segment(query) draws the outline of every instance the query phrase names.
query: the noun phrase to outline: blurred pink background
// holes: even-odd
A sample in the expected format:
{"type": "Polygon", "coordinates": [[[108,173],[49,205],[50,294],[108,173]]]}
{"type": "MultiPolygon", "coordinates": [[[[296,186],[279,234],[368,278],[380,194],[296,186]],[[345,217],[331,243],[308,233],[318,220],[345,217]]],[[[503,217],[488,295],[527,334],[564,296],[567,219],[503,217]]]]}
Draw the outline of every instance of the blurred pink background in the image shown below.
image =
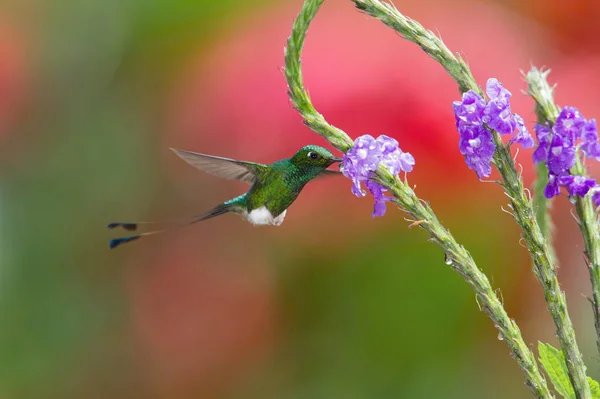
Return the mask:
{"type": "MultiPolygon", "coordinates": [[[[140,1],[56,0],[49,2],[10,0],[0,7],[0,315],[0,398],[230,398],[529,397],[520,372],[488,319],[479,311],[469,287],[443,263],[443,255],[419,230],[408,230],[402,211],[389,207],[385,218],[371,219],[372,200],[352,197],[347,179],[323,179],[307,186],[280,228],[255,228],[230,215],[109,252],[104,224],[114,220],[162,220],[198,213],[247,189],[243,184],[204,176],[174,157],[168,147],[266,163],[292,155],[301,145],[328,143],[305,127],[287,99],[282,50],[302,1],[140,1]]],[[[539,340],[556,344],[552,325],[515,224],[499,208],[507,202],[498,185],[481,183],[464,163],[458,151],[451,102],[459,98],[457,86],[438,64],[379,22],[357,11],[350,1],[327,0],[310,29],[303,58],[305,82],[318,111],[353,137],[367,133],[392,135],[418,162],[408,178],[498,287],[510,316],[515,318],[533,350],[539,340]]],[[[464,55],[480,84],[495,76],[513,93],[512,107],[531,127],[536,117],[520,71],[534,65],[550,67],[558,104],[577,106],[587,118],[596,117],[600,96],[599,5],[594,1],[413,1],[395,3],[399,10],[440,35],[449,48],[464,55]]],[[[578,231],[566,199],[559,198],[554,206],[561,279],[591,376],[599,378],[591,310],[584,296],[590,292],[578,231]]],[[[527,185],[534,181],[530,149],[518,154],[527,185]]]]}

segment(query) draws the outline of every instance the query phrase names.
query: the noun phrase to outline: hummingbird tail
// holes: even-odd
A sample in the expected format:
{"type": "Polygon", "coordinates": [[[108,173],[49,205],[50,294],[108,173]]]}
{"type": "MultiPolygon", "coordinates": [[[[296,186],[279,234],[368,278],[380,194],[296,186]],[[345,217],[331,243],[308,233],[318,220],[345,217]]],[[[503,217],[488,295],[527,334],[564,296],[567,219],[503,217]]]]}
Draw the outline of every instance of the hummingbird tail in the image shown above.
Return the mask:
{"type": "Polygon", "coordinates": [[[148,222],[150,221],[138,222],[112,222],[107,225],[107,229],[114,229],[120,227],[127,231],[135,231],[142,225],[170,224],[174,225],[185,224],[192,219],[203,216],[204,215],[196,215],[194,216],[181,218],[168,220],[158,221],[148,222]]]}
{"type": "Polygon", "coordinates": [[[133,231],[137,230],[139,224],[171,223],[173,225],[161,229],[138,234],[113,239],[109,241],[109,247],[112,249],[117,247],[123,244],[137,240],[143,237],[160,233],[174,229],[190,225],[199,222],[230,212],[234,206],[222,203],[218,205],[214,208],[202,214],[193,216],[183,219],[174,220],[165,222],[141,222],[137,223],[125,222],[127,223],[116,222],[108,224],[108,229],[113,229],[117,227],[121,227],[129,231],[133,231]]]}

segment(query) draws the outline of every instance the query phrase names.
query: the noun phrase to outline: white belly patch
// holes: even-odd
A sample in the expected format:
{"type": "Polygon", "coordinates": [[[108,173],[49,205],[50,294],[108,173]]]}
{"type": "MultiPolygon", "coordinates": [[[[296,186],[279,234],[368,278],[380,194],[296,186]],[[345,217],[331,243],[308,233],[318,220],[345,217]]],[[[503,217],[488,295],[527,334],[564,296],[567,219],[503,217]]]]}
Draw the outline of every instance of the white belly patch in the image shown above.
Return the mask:
{"type": "Polygon", "coordinates": [[[278,226],[282,224],[284,220],[287,210],[283,211],[281,214],[276,217],[273,216],[269,210],[264,206],[260,208],[254,209],[250,212],[245,212],[242,214],[244,218],[254,225],[269,225],[278,226]]]}

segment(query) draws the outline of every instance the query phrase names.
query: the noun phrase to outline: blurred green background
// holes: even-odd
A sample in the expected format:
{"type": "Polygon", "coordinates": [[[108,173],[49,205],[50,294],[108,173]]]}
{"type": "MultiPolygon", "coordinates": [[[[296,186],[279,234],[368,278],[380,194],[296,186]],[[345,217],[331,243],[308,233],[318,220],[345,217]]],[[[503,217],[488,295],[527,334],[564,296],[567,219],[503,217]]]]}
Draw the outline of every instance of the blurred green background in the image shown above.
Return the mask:
{"type": "MultiPolygon", "coordinates": [[[[246,186],[200,174],[173,156],[168,146],[264,163],[288,156],[303,144],[327,144],[306,128],[288,102],[283,74],[283,46],[302,1],[186,0],[3,0],[0,4],[0,398],[529,398],[521,375],[493,326],[477,307],[472,291],[443,261],[443,255],[418,229],[408,230],[402,212],[389,206],[386,218],[371,219],[371,200],[352,197],[347,179],[325,179],[307,186],[280,228],[256,228],[228,215],[167,235],[155,236],[110,252],[106,222],[118,220],[162,220],[198,213],[242,192],[246,186]]],[[[501,291],[508,313],[518,321],[527,342],[535,349],[537,339],[556,344],[552,326],[513,221],[499,209],[507,201],[496,184],[480,184],[458,155],[451,102],[459,97],[456,86],[433,61],[378,22],[356,11],[349,0],[328,0],[310,30],[303,59],[307,86],[318,110],[351,135],[387,133],[418,159],[410,180],[501,291]]],[[[577,105],[587,118],[597,117],[600,101],[600,27],[597,1],[406,0],[395,6],[440,34],[452,50],[464,52],[480,84],[494,75],[514,93],[513,108],[531,124],[535,116],[519,71],[533,64],[552,67],[559,103],[577,105]]],[[[565,199],[555,202],[560,273],[591,376],[600,377],[589,305],[584,297],[589,291],[581,245],[565,199]]],[[[519,158],[531,183],[530,151],[522,151],[519,158]]]]}

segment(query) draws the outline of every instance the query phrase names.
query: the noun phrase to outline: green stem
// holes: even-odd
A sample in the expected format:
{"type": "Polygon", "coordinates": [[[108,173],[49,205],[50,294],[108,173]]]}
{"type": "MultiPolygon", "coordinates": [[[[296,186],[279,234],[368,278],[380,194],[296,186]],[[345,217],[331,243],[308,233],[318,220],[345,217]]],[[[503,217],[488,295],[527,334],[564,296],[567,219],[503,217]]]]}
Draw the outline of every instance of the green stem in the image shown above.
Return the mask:
{"type": "Polygon", "coordinates": [[[461,93],[472,90],[483,96],[483,92],[478,86],[466,62],[461,58],[459,54],[453,54],[439,38],[432,32],[426,29],[418,22],[407,17],[402,14],[390,3],[385,3],[375,0],[352,0],[358,9],[378,19],[383,23],[397,32],[405,39],[419,45],[424,52],[443,66],[444,68],[458,84],[461,93]]]}
{"type": "MultiPolygon", "coordinates": [[[[548,182],[548,170],[545,162],[539,162],[536,166],[536,180],[534,183],[534,194],[533,203],[536,214],[536,218],[545,237],[550,251],[550,255],[555,264],[558,265],[558,260],[554,251],[553,238],[553,226],[550,212],[552,201],[546,198],[544,194],[544,189],[548,182]]],[[[540,93],[547,90],[551,96],[551,87],[541,87],[535,83],[528,83],[528,94],[535,95],[531,93],[540,93]]],[[[541,125],[548,121],[541,105],[536,102],[535,109],[538,121],[541,125]]],[[[528,82],[536,82],[539,80],[531,74],[548,74],[533,67],[525,77],[528,82]]],[[[558,115],[558,111],[554,106],[551,113],[558,115]]],[[[545,95],[541,95],[540,98],[545,98],[545,95]]]]}
{"type": "MultiPolygon", "coordinates": [[[[521,227],[523,236],[534,263],[534,273],[542,285],[547,307],[554,321],[561,348],[566,358],[570,379],[573,385],[577,398],[591,398],[591,391],[585,374],[586,368],[576,342],[574,329],[568,313],[565,296],[560,287],[556,274],[551,251],[548,247],[534,213],[531,201],[526,194],[521,178],[516,169],[508,147],[504,146],[499,134],[492,131],[496,147],[494,162],[502,177],[502,185],[509,198],[514,218],[521,227]]],[[[376,0],[352,0],[359,9],[376,18],[399,33],[404,38],[419,45],[425,52],[441,64],[458,84],[461,92],[472,90],[482,95],[482,93],[467,65],[459,55],[454,55],[437,36],[417,22],[401,14],[393,5],[376,0]]]]}
{"type": "MultiPolygon", "coordinates": [[[[597,348],[600,354],[600,222],[590,195],[583,198],[575,196],[576,211],[579,219],[579,226],[584,240],[585,254],[588,260],[588,268],[592,289],[592,298],[591,303],[594,315],[594,322],[596,333],[596,340],[597,348]]],[[[586,176],[586,168],[579,158],[577,163],[571,170],[573,174],[586,176]]]]}
{"type": "Polygon", "coordinates": [[[536,220],[532,205],[525,193],[522,181],[515,170],[509,149],[502,146],[497,148],[495,159],[496,166],[503,177],[503,183],[501,183],[510,199],[510,206],[513,211],[513,216],[522,229],[522,235],[527,245],[534,264],[534,273],[542,285],[544,295],[548,309],[556,327],[556,333],[566,360],[570,379],[577,398],[591,398],[591,393],[586,374],[586,368],[577,344],[574,329],[567,310],[566,297],[559,284],[543,234],[536,220]]]}
{"type": "MultiPolygon", "coordinates": [[[[596,332],[596,342],[598,351],[600,352],[600,225],[596,211],[590,195],[583,198],[578,196],[574,198],[579,221],[579,226],[583,237],[593,295],[591,299],[594,316],[594,321],[596,332]]],[[[529,88],[529,94],[536,100],[536,112],[541,123],[546,122],[553,126],[559,114],[559,109],[554,102],[553,93],[553,88],[548,84],[547,77],[550,71],[541,71],[533,66],[526,76],[529,88]]],[[[571,174],[587,176],[587,171],[580,157],[578,155],[576,164],[571,170],[571,174]]]]}
{"type": "MultiPolygon", "coordinates": [[[[475,292],[480,307],[492,321],[499,332],[499,336],[508,346],[513,357],[525,375],[526,383],[530,390],[539,398],[552,398],[545,380],[539,370],[533,354],[526,344],[516,323],[510,319],[486,276],[477,266],[468,251],[457,242],[452,235],[438,220],[429,204],[419,199],[410,187],[397,176],[393,176],[382,166],[376,175],[376,180],[390,191],[395,198],[395,202],[414,219],[420,222],[418,226],[429,234],[430,240],[442,248],[445,253],[446,264],[462,276],[475,292]]],[[[315,109],[304,87],[301,70],[301,54],[308,27],[324,0],[306,0],[300,13],[294,22],[292,34],[288,40],[285,55],[285,75],[288,83],[290,98],[310,128],[325,138],[334,146],[344,152],[353,146],[353,142],[345,132],[329,124],[315,109]]]]}
{"type": "Polygon", "coordinates": [[[558,264],[557,258],[554,251],[553,238],[553,233],[554,225],[553,225],[550,211],[552,206],[552,201],[546,198],[544,194],[544,189],[548,182],[548,171],[545,162],[541,162],[536,165],[536,179],[533,188],[534,192],[533,203],[533,207],[535,211],[537,221],[548,245],[549,253],[550,257],[554,264],[558,264]]]}

